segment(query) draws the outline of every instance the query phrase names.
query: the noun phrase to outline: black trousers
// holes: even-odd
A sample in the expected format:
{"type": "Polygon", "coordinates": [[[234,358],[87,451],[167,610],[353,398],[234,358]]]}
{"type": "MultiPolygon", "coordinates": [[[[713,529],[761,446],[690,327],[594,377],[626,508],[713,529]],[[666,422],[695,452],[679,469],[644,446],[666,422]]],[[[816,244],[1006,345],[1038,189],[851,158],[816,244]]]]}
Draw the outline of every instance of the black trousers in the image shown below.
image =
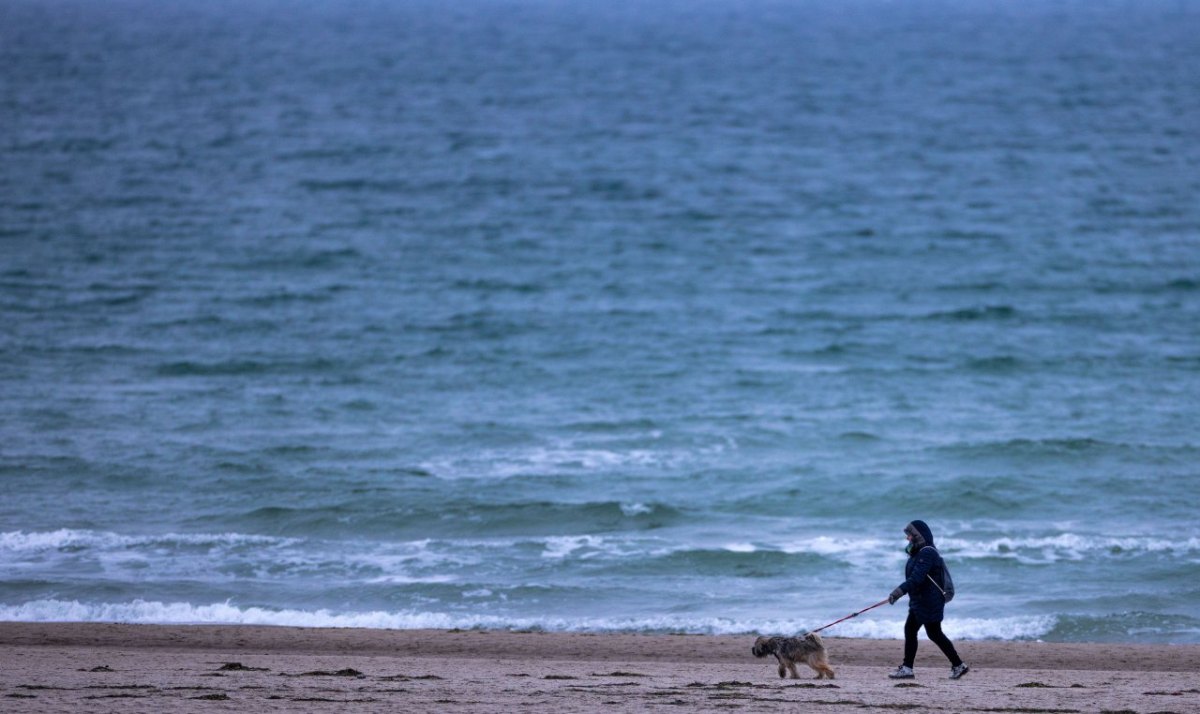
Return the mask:
{"type": "Polygon", "coordinates": [[[904,627],[905,639],[904,666],[913,667],[918,647],[917,635],[923,625],[928,639],[936,644],[948,659],[952,667],[960,665],[962,661],[950,639],[943,633],[940,622],[934,623],[923,623],[910,611],[904,627]]]}

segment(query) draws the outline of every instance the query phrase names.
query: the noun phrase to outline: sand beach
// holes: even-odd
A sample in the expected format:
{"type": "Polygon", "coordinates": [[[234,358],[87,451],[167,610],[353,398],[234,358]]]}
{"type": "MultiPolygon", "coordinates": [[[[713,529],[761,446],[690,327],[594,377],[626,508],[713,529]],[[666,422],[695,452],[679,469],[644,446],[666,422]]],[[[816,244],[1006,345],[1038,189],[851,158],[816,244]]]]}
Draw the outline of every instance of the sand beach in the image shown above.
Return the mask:
{"type": "Polygon", "coordinates": [[[286,712],[303,711],[396,712],[539,712],[792,710],[830,714],[903,711],[1049,713],[1096,712],[1200,712],[1200,646],[1083,644],[985,641],[961,641],[960,650],[973,669],[962,681],[947,680],[948,668],[935,647],[924,641],[917,662],[917,680],[899,683],[885,678],[902,651],[900,641],[826,638],[837,680],[779,680],[772,661],[751,657],[749,636],[605,634],[493,631],[334,629],[242,626],[173,626],[84,623],[0,623],[0,710],[7,712],[286,712]]]}

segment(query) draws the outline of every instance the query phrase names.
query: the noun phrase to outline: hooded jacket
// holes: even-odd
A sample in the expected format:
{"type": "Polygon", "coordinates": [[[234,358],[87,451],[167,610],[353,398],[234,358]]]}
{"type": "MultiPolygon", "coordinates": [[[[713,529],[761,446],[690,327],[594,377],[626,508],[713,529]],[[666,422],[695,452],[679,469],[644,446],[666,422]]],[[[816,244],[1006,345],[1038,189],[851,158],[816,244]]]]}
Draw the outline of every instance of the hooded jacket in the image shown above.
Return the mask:
{"type": "Polygon", "coordinates": [[[936,623],[943,621],[945,598],[941,591],[928,577],[939,583],[943,581],[943,560],[934,546],[932,533],[927,524],[919,520],[914,520],[905,527],[905,532],[913,535],[913,547],[905,567],[906,580],[898,587],[909,596],[909,612],[923,623],[936,623]]]}

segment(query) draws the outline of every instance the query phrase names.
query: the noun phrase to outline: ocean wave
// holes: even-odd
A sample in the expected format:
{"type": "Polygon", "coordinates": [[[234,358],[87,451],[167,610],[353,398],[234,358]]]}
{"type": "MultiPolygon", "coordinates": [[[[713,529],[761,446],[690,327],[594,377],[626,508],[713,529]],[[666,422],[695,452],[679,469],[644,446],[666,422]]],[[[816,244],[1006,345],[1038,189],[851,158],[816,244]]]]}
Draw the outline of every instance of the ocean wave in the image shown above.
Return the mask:
{"type": "Polygon", "coordinates": [[[781,542],[780,549],[790,554],[811,553],[824,556],[840,557],[870,553],[881,553],[892,554],[896,550],[895,541],[881,538],[838,536],[819,536],[801,539],[791,539],[781,542]]]}
{"type": "Polygon", "coordinates": [[[321,357],[302,360],[290,360],[270,361],[250,359],[230,360],[215,362],[201,362],[186,360],[161,364],[155,369],[158,375],[164,377],[229,377],[284,374],[330,373],[339,368],[336,362],[321,357]]]}
{"type": "MultiPolygon", "coordinates": [[[[533,553],[544,559],[581,559],[606,558],[631,564],[669,558],[738,564],[738,556],[775,557],[815,556],[827,561],[868,568],[899,563],[905,556],[891,539],[870,537],[822,536],[745,541],[733,540],[702,543],[633,533],[519,534],[493,537],[427,538],[412,540],[329,540],[236,533],[179,533],[128,535],[105,531],[62,529],[51,531],[13,531],[0,533],[0,553],[18,558],[33,557],[51,550],[72,554],[140,550],[171,558],[183,548],[205,558],[204,551],[217,551],[213,558],[244,549],[249,557],[260,551],[274,564],[338,561],[350,565],[386,567],[419,561],[427,566],[477,562],[476,553],[487,553],[490,559],[533,553]]],[[[1082,534],[1069,532],[1043,535],[1019,535],[980,539],[950,535],[938,539],[939,550],[951,562],[1008,558],[1028,565],[1064,561],[1098,561],[1151,555],[1200,561],[1200,537],[1189,536],[1172,539],[1159,536],[1082,534]]],[[[659,519],[679,512],[654,504],[607,503],[568,505],[557,516],[591,520],[659,519]]],[[[539,511],[555,504],[523,504],[512,510],[498,505],[487,508],[500,511],[505,519],[527,520],[531,507],[539,511]]]]}
{"type": "Polygon", "coordinates": [[[825,536],[772,538],[768,537],[754,542],[728,542],[713,546],[682,544],[669,550],[675,559],[698,559],[731,567],[745,567],[750,561],[744,556],[755,556],[760,564],[774,562],[787,567],[801,567],[806,564],[829,566],[845,566],[872,570],[880,567],[891,568],[898,567],[906,557],[894,541],[880,538],[845,536],[825,536]],[[762,558],[772,559],[765,562],[762,558]]]}
{"type": "Polygon", "coordinates": [[[252,271],[274,271],[292,269],[326,269],[357,262],[364,258],[363,254],[351,247],[320,249],[306,248],[289,252],[272,252],[247,256],[239,256],[239,259],[229,264],[233,269],[252,271]]]}
{"type": "Polygon", "coordinates": [[[1132,641],[1147,643],[1167,643],[1200,640],[1200,619],[1185,615],[1132,611],[1099,615],[1066,615],[1057,617],[1045,637],[1057,641],[1127,642],[1132,641]]]}
{"type": "MultiPolygon", "coordinates": [[[[630,503],[614,501],[567,503],[548,501],[524,501],[510,504],[458,504],[437,510],[423,510],[409,514],[407,526],[410,533],[428,532],[430,528],[436,528],[440,536],[448,540],[470,539],[496,541],[552,536],[575,537],[610,533],[622,530],[639,532],[667,527],[684,519],[680,509],[656,503],[630,503]]],[[[382,517],[379,526],[395,533],[394,517],[382,517]]]]}
{"type": "MultiPolygon", "coordinates": [[[[1023,564],[1043,564],[1064,561],[1104,561],[1150,555],[1189,561],[1200,560],[1200,537],[1185,535],[1175,539],[1146,535],[1102,535],[1065,532],[1063,533],[1017,535],[988,538],[976,538],[953,535],[939,537],[936,542],[942,554],[950,563],[997,559],[1013,560],[1023,564]]],[[[902,562],[906,557],[893,539],[843,535],[800,538],[780,538],[728,544],[724,548],[732,552],[747,553],[777,552],[792,556],[812,555],[859,568],[892,567],[902,562]]],[[[704,547],[681,544],[669,552],[705,552],[704,547]]]]}
{"type": "MultiPolygon", "coordinates": [[[[1055,615],[1032,615],[994,618],[967,618],[953,617],[946,625],[947,632],[956,640],[1033,640],[1042,639],[1052,632],[1058,620],[1055,615]]],[[[903,635],[903,619],[856,619],[838,625],[829,631],[829,635],[870,639],[900,639],[903,635]]]]}
{"type": "Polygon", "coordinates": [[[1137,448],[1136,446],[1084,437],[1078,438],[1021,439],[968,443],[958,443],[935,447],[934,450],[946,453],[955,453],[975,457],[1000,456],[1061,456],[1091,454],[1108,450],[1119,450],[1137,448]]]}
{"type": "Polygon", "coordinates": [[[969,359],[962,364],[967,370],[988,373],[1015,373],[1024,368],[1022,361],[1018,358],[1010,355],[999,355],[995,356],[969,359]]]}
{"type": "MultiPolygon", "coordinates": [[[[1049,535],[1011,536],[978,540],[959,537],[942,537],[937,540],[938,548],[950,563],[975,560],[1010,559],[1026,564],[1041,564],[1062,561],[1097,561],[1153,555],[1192,561],[1200,558],[1200,537],[1185,537],[1171,539],[1154,536],[1105,536],[1068,533],[1049,535]]],[[[778,553],[793,556],[811,555],[861,568],[890,567],[903,561],[906,557],[894,541],[882,538],[821,536],[801,539],[783,539],[773,542],[727,544],[724,549],[734,553],[778,553]]],[[[684,545],[670,549],[672,553],[681,552],[704,553],[710,549],[684,545]]]]}
{"type": "Polygon", "coordinates": [[[542,557],[549,559],[563,559],[570,557],[588,558],[604,552],[614,553],[615,551],[610,542],[600,537],[589,535],[579,536],[554,536],[546,538],[542,543],[543,548],[542,557]]]}
{"type": "Polygon", "coordinates": [[[925,319],[936,320],[963,321],[1008,320],[1018,315],[1017,309],[1008,305],[988,305],[988,306],[964,308],[958,310],[933,312],[925,316],[925,319]]]}
{"type": "Polygon", "coordinates": [[[1185,558],[1200,557],[1200,538],[1188,537],[1175,540],[1148,536],[1104,536],[1063,533],[1044,536],[1006,537],[987,540],[943,539],[939,542],[948,558],[967,559],[981,559],[998,558],[1015,560],[1027,564],[1108,559],[1153,554],[1185,558]]]}
{"type": "MultiPolygon", "coordinates": [[[[952,536],[939,538],[936,543],[944,557],[951,563],[998,559],[1011,560],[1030,566],[1064,561],[1098,562],[1152,555],[1189,561],[1200,559],[1200,537],[1165,538],[1156,536],[1109,536],[1068,533],[1050,535],[1009,536],[979,540],[952,536]]],[[[801,539],[780,539],[773,541],[731,543],[714,548],[682,544],[662,548],[656,556],[686,557],[721,561],[731,565],[738,562],[728,556],[732,554],[751,555],[777,554],[781,556],[817,556],[824,561],[867,569],[897,566],[906,557],[894,541],[881,538],[842,536],[821,536],[801,539]]]]}
{"type": "MultiPolygon", "coordinates": [[[[662,567],[665,559],[707,564],[709,570],[716,564],[734,566],[748,562],[746,556],[777,558],[794,565],[804,561],[795,558],[815,557],[821,562],[867,569],[898,566],[906,557],[893,540],[872,537],[824,536],[757,541],[732,541],[703,544],[659,538],[582,535],[480,540],[449,540],[442,542],[443,547],[488,550],[497,554],[526,544],[541,548],[543,558],[606,558],[623,561],[622,566],[662,567]]],[[[951,563],[993,559],[1010,559],[1026,564],[1041,564],[1062,561],[1096,561],[1152,554],[1189,560],[1200,558],[1200,538],[1190,537],[1175,540],[1148,536],[1103,536],[1064,533],[1044,536],[1016,536],[977,540],[955,537],[939,538],[938,546],[944,557],[951,563]]]]}
{"type": "MultiPolygon", "coordinates": [[[[0,621],[39,622],[115,622],[137,624],[212,624],[385,629],[528,629],[552,632],[619,632],[724,635],[794,633],[821,626],[811,619],[732,618],[676,615],[592,617],[577,618],[542,616],[535,617],[416,611],[388,611],[342,612],[326,609],[308,610],[241,607],[229,602],[202,604],[138,600],[112,603],[93,603],[74,600],[41,599],[13,605],[0,605],[0,621]]],[[[954,639],[966,640],[985,639],[1016,640],[1036,639],[1052,631],[1058,621],[1054,615],[987,619],[954,619],[954,639]]],[[[902,631],[902,618],[865,619],[839,624],[829,635],[875,639],[895,639],[902,631]]]]}
{"type": "MultiPolygon", "coordinates": [[[[703,457],[703,453],[641,448],[627,449],[614,449],[575,447],[539,448],[530,449],[494,450],[463,457],[440,458],[420,464],[420,468],[444,479],[476,478],[489,479],[503,479],[527,476],[636,468],[648,468],[665,469],[674,468],[688,461],[703,457]]],[[[700,452],[715,453],[728,448],[728,444],[722,444],[700,452]]]]}
{"type": "Polygon", "coordinates": [[[144,547],[183,546],[222,547],[251,546],[285,546],[299,543],[299,539],[233,533],[211,534],[183,534],[175,533],[133,536],[101,531],[66,529],[59,529],[54,531],[13,531],[0,533],[0,551],[19,553],[54,550],[114,549],[144,547]]]}
{"type": "Polygon", "coordinates": [[[383,193],[398,193],[411,190],[412,184],[406,180],[383,180],[364,178],[346,178],[348,179],[325,180],[308,179],[300,181],[298,185],[302,188],[312,193],[331,192],[339,192],[356,193],[360,192],[383,193]]]}
{"type": "Polygon", "coordinates": [[[621,575],[644,574],[664,578],[791,578],[809,574],[828,573],[843,564],[812,553],[790,553],[779,550],[760,548],[747,544],[730,544],[724,547],[707,549],[689,547],[671,548],[656,556],[639,557],[614,564],[612,571],[621,575]]]}
{"type": "Polygon", "coordinates": [[[693,568],[701,568],[721,575],[728,566],[730,575],[741,565],[753,562],[775,562],[794,565],[810,558],[815,562],[874,565],[884,560],[890,563],[903,561],[904,555],[881,539],[864,539],[821,537],[798,540],[784,540],[777,543],[736,541],[717,541],[708,545],[662,538],[616,535],[582,534],[528,538],[438,541],[442,546],[474,551],[485,551],[494,555],[528,546],[536,548],[544,559],[605,559],[615,561],[622,568],[647,569],[662,572],[677,566],[694,573],[693,568]]]}

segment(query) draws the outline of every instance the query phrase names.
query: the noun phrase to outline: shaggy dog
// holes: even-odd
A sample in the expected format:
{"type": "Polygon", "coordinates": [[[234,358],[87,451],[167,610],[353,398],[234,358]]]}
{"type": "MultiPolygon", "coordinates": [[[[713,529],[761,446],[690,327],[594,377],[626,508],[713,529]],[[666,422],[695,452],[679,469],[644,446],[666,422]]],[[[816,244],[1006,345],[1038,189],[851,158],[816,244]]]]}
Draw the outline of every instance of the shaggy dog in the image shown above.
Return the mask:
{"type": "Polygon", "coordinates": [[[796,667],[796,662],[802,662],[817,672],[817,679],[825,678],[834,679],[835,673],[828,663],[826,650],[820,637],[814,633],[807,633],[800,637],[758,637],[751,650],[753,655],[760,658],[772,654],[778,659],[778,673],[780,678],[784,678],[789,671],[792,679],[799,679],[796,667]]]}

